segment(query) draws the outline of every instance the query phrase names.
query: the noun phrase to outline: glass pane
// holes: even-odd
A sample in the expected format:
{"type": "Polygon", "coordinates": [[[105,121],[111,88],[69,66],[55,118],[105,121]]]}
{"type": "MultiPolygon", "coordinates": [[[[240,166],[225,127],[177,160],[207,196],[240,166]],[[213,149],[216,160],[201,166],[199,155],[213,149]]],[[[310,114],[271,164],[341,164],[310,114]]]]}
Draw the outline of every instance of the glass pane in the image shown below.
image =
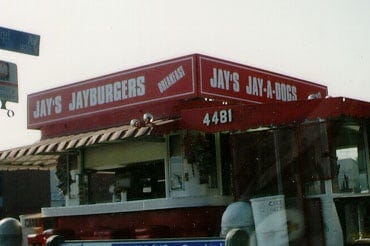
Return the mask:
{"type": "Polygon", "coordinates": [[[278,194],[278,185],[276,163],[275,155],[276,157],[273,131],[259,131],[255,132],[231,135],[233,167],[233,177],[235,185],[236,198],[248,199],[249,197],[274,195],[278,194]]]}
{"type": "Polygon", "coordinates": [[[327,136],[326,127],[326,123],[313,123],[311,124],[303,125],[300,130],[300,144],[301,150],[300,159],[300,163],[302,174],[302,180],[304,183],[304,191],[306,195],[311,195],[320,194],[324,193],[324,180],[330,179],[331,175],[327,136]]]}
{"type": "Polygon", "coordinates": [[[164,160],[154,160],[156,161],[151,161],[131,164],[125,167],[114,169],[96,171],[92,170],[90,172],[90,202],[93,203],[119,202],[137,200],[147,199],[164,198],[166,194],[165,189],[165,179],[164,160]]]}
{"type": "Polygon", "coordinates": [[[333,191],[338,193],[363,193],[368,192],[368,174],[366,149],[364,140],[366,139],[364,128],[358,121],[344,121],[340,122],[334,122],[332,131],[333,135],[333,139],[334,150],[330,151],[335,154],[335,169],[334,167],[335,177],[333,180],[333,191]]]}
{"type": "Polygon", "coordinates": [[[358,147],[348,147],[350,148],[336,149],[337,163],[339,165],[338,180],[339,188],[340,192],[360,192],[360,180],[358,162],[358,147]]]}
{"type": "Polygon", "coordinates": [[[298,154],[298,145],[296,137],[295,128],[283,128],[278,130],[278,140],[276,148],[278,149],[278,156],[279,154],[281,168],[283,189],[285,196],[290,197],[294,197],[299,195],[300,185],[298,181],[299,170],[298,154]]]}

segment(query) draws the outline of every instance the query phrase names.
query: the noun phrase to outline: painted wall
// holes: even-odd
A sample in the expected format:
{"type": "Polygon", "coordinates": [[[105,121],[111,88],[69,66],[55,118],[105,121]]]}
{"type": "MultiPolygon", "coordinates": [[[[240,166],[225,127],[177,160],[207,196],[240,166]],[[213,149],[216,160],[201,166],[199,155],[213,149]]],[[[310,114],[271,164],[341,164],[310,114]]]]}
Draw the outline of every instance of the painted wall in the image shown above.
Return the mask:
{"type": "Polygon", "coordinates": [[[39,171],[21,170],[19,171],[7,171],[1,172],[1,194],[3,198],[3,205],[1,213],[1,217],[17,217],[21,214],[39,213],[42,207],[50,206],[50,171],[39,171]]]}

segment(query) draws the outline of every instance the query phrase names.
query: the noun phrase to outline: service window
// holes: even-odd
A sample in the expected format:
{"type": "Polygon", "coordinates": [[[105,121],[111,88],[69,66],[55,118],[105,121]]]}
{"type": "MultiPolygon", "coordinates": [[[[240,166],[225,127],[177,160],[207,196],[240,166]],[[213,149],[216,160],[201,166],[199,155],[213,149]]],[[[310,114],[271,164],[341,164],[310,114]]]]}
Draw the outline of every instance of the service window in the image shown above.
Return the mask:
{"type": "Polygon", "coordinates": [[[90,169],[90,203],[120,202],[159,198],[163,198],[166,196],[165,181],[165,173],[164,160],[155,160],[129,164],[121,168],[103,170],[95,171],[90,169]]]}
{"type": "Polygon", "coordinates": [[[122,170],[122,175],[125,176],[127,175],[130,179],[127,195],[127,200],[137,200],[146,199],[163,198],[166,196],[165,185],[165,177],[164,160],[158,160],[154,161],[133,164],[126,167],[125,170],[122,170]]]}

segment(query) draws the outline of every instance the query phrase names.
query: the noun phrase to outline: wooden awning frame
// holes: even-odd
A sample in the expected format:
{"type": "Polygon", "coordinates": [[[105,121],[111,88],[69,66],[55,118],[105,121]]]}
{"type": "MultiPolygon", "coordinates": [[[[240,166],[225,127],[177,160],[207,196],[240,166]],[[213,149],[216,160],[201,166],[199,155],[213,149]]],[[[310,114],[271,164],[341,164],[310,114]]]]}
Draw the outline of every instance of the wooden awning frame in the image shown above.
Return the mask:
{"type": "Polygon", "coordinates": [[[101,130],[72,135],[64,136],[41,140],[33,144],[25,146],[2,151],[0,153],[0,170],[47,170],[54,169],[61,155],[72,154],[77,149],[99,144],[103,144],[132,139],[137,139],[148,136],[154,136],[163,134],[163,128],[172,129],[167,126],[178,123],[178,119],[169,119],[165,120],[158,120],[141,127],[135,127],[128,125],[124,125],[101,130]]]}

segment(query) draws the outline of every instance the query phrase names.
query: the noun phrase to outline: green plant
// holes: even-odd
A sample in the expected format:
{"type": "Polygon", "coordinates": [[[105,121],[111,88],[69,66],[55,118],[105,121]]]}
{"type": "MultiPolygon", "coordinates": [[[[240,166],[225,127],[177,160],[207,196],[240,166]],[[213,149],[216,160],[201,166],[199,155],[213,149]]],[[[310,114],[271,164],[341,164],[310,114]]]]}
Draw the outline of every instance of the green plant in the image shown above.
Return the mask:
{"type": "MultiPolygon", "coordinates": [[[[198,165],[198,167],[200,178],[200,183],[208,183],[208,177],[210,173],[211,168],[214,161],[214,157],[212,149],[210,142],[204,135],[199,133],[198,135],[192,135],[188,134],[184,137],[184,141],[185,157],[187,159],[188,163],[198,165]]],[[[193,176],[194,174],[194,168],[193,170],[193,176]]]]}

